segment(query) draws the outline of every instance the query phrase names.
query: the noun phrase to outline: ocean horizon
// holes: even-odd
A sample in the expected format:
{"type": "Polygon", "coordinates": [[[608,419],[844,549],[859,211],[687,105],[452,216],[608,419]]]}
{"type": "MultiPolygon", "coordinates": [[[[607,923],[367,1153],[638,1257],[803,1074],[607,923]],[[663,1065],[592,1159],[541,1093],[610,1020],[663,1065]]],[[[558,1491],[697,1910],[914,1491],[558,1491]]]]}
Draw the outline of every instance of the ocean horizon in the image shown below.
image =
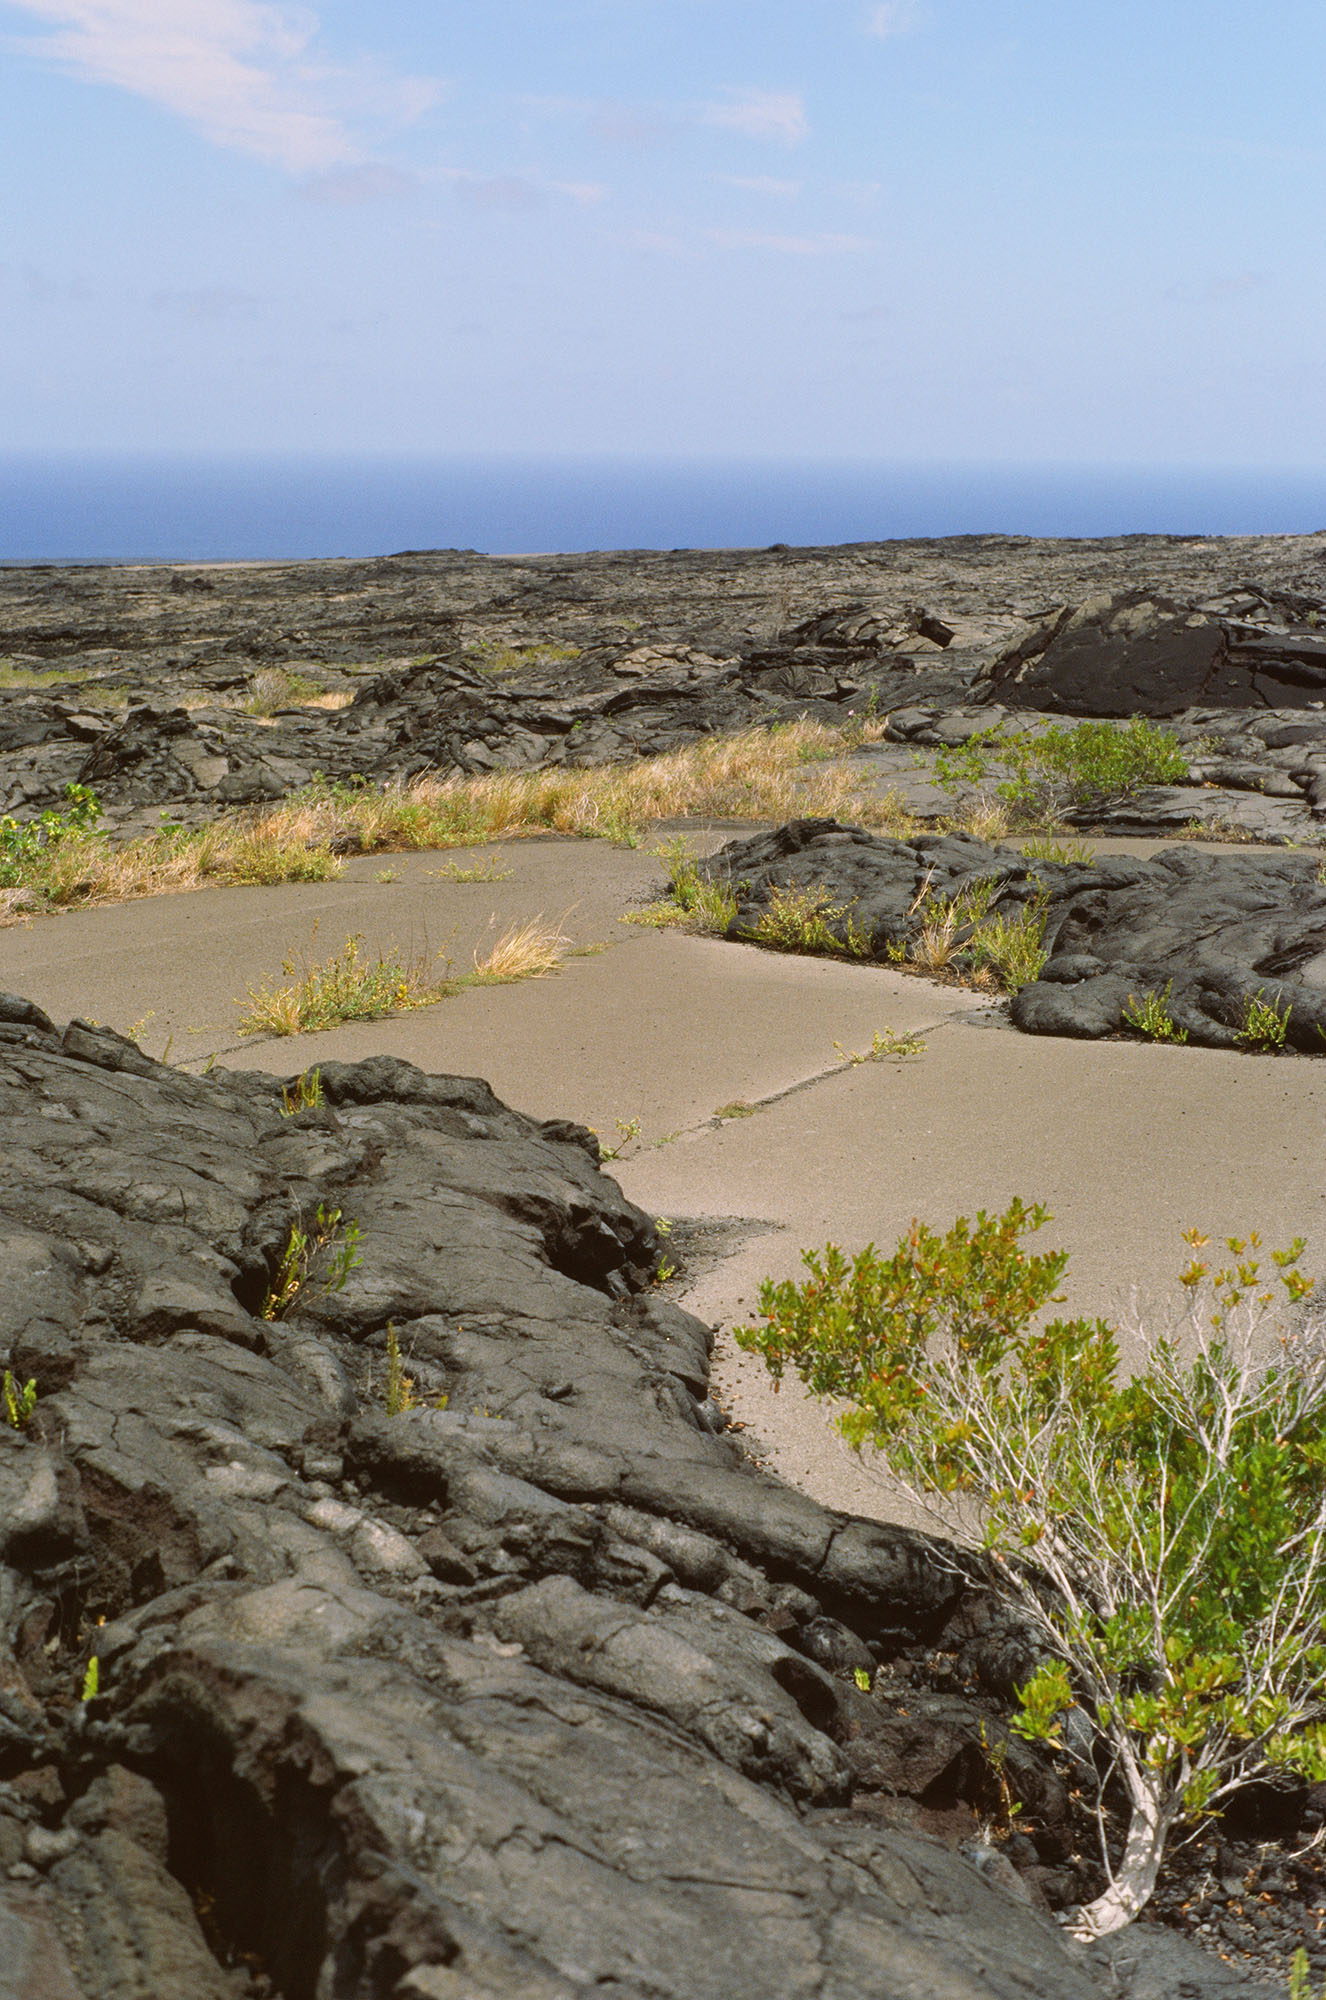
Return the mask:
{"type": "Polygon", "coordinates": [[[1306,533],[1326,528],[1326,469],[1225,466],[884,462],[788,459],[703,459],[89,451],[0,454],[0,563],[214,562],[369,558],[409,550],[457,548],[495,554],[635,549],[807,546],[990,534],[1090,538],[1147,533],[1201,536],[1306,533]]]}

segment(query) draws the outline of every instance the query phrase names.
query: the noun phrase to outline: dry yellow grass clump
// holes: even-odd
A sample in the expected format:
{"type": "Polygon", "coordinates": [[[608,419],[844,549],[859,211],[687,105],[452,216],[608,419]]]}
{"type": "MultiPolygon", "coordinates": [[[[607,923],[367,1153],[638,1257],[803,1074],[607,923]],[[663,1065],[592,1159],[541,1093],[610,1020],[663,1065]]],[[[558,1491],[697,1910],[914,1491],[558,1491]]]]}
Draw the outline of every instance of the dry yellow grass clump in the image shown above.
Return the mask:
{"type": "MultiPolygon", "coordinates": [[[[33,891],[41,907],[96,904],[211,886],[324,880],[340,872],[339,851],[436,850],[551,832],[638,844],[650,823],[689,817],[776,822],[796,815],[844,817],[881,830],[904,834],[910,826],[894,795],[870,797],[847,768],[832,761],[870,734],[871,725],[845,732],[802,722],[712,739],[661,756],[593,769],[566,768],[448,778],[421,777],[402,785],[347,785],[319,782],[274,808],[236,810],[195,831],[170,826],[119,845],[84,827],[72,827],[48,843],[10,884],[33,891]]],[[[26,920],[22,909],[6,920],[26,920]]]]}
{"type": "Polygon", "coordinates": [[[244,1035],[282,1036],[324,1030],[348,1021],[372,1019],[434,1005],[469,986],[508,983],[553,972],[567,954],[569,944],[560,925],[549,927],[541,916],[525,924],[509,926],[486,953],[474,952],[472,972],[455,976],[440,953],[417,952],[404,959],[396,947],[366,953],[362,935],[351,935],[338,953],[319,962],[306,953],[290,953],[281,963],[286,983],[250,987],[239,1028],[244,1035]]]}
{"type": "Polygon", "coordinates": [[[866,799],[852,772],[828,762],[848,747],[843,732],[805,722],[706,740],[665,755],[599,768],[560,767],[466,778],[420,778],[403,787],[322,787],[277,810],[293,837],[313,845],[348,831],[357,834],[366,850],[446,847],[547,831],[636,842],[650,822],[689,817],[778,821],[794,813],[830,816],[848,812],[882,826],[900,821],[897,803],[866,799]]]}

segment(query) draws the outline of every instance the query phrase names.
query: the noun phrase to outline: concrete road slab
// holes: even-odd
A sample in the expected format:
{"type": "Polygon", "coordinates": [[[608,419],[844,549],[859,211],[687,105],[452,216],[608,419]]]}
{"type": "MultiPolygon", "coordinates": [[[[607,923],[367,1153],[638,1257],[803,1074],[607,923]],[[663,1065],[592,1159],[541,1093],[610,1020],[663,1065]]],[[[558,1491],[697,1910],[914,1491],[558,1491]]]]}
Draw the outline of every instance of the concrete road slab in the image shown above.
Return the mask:
{"type": "Polygon", "coordinates": [[[754,1317],[760,1280],[799,1275],[801,1249],[834,1241],[850,1252],[872,1240],[890,1251],[914,1216],[940,1229],[962,1214],[1003,1210],[1014,1196],[1046,1204],[1055,1218],[1040,1241],[1070,1250],[1065,1312],[1116,1317],[1134,1287],[1141,1299],[1173,1303],[1185,1254],[1179,1231],[1194,1224],[1218,1237],[1258,1230],[1272,1247],[1307,1236],[1310,1268],[1326,1272],[1326,1064],[1125,1042],[1078,1043],[980,1027],[976,1015],[954,1018],[930,1033],[924,1057],[842,1071],[747,1118],[622,1162],[615,1170],[629,1196],[657,1214],[745,1219],[754,1226],[683,1291],[683,1303],[722,1331],[716,1387],[729,1416],[746,1425],[771,1465],[830,1504],[896,1516],[900,1510],[833,1436],[827,1415],[787,1381],[776,1397],[761,1365],[734,1348],[730,1326],[754,1317]]]}
{"type": "MultiPolygon", "coordinates": [[[[79,1013],[124,1030],[137,1024],[144,1049],[196,1069],[209,1059],[286,1076],[320,1062],[389,1053],[430,1070],[483,1075],[504,1099],[535,1116],[573,1118],[596,1127],[610,1144],[635,1120],[644,1146],[702,1124],[733,1101],[757,1102],[828,1072],[841,1060],[834,1047],[863,1052],[880,1029],[924,1028],[958,1010],[983,1007],[979,996],[934,987],[885,968],[787,956],[622,923],[622,914],[660,889],[664,872],[653,854],[582,841],[533,840],[484,850],[512,872],[506,880],[457,884],[436,871],[473,860],[469,854],[389,856],[393,882],[379,883],[377,860],[357,859],[332,883],[205,891],[77,913],[0,935],[0,987],[24,993],[61,1020],[79,1013]],[[470,990],[422,1010],[309,1035],[249,1039],[236,1032],[246,987],[280,975],[280,957],[294,948],[320,957],[339,950],[347,934],[362,933],[370,950],[396,943],[406,952],[432,950],[455,933],[447,952],[459,969],[503,927],[539,916],[562,920],[572,944],[605,949],[569,959],[550,977],[470,990]]],[[[701,830],[696,845],[724,837],[701,830]]]]}
{"type": "Polygon", "coordinates": [[[503,987],[469,990],[434,1008],[387,1020],[227,1050],[224,1062],[284,1074],[327,1059],[352,1061],[374,1053],[391,1053],[431,1070],[483,1075],[503,1099],[534,1116],[575,1118],[599,1131],[606,1146],[621,1141],[618,1123],[641,1126],[628,1150],[642,1152],[709,1123],[719,1111],[738,1102],[754,1104],[829,1073],[841,1062],[834,1045],[861,1053],[884,1027],[927,1029],[957,1007],[980,1005],[974,998],[876,968],[785,956],[708,939],[631,929],[600,956],[570,961],[553,976],[503,987]]]}
{"type": "Polygon", "coordinates": [[[338,877],[324,883],[212,889],[83,910],[0,931],[0,985],[26,994],[57,1016],[82,1013],[123,1030],[154,1009],[142,1042],[155,1055],[174,1034],[173,1058],[201,1057],[234,1040],[240,1000],[251,982],[280,977],[281,960],[292,951],[325,958],[340,950],[348,936],[361,934],[369,951],[398,947],[403,954],[451,959],[459,971],[507,925],[540,916],[563,925],[572,944],[581,945],[611,935],[622,910],[662,885],[662,864],[648,851],[612,848],[605,842],[538,838],[444,853],[351,857],[338,877]],[[500,879],[457,882],[449,872],[488,864],[500,879]]]}
{"type": "MultiPolygon", "coordinates": [[[[487,847],[504,879],[455,883],[444,873],[477,855],[356,857],[333,883],[183,894],[70,915],[0,932],[0,987],[30,995],[59,1020],[78,1013],[141,1032],[145,1048],[197,1068],[206,1057],[287,1076],[322,1061],[391,1053],[431,1070],[483,1075],[506,1101],[534,1115],[576,1118],[622,1148],[614,1170],[629,1194],[654,1214],[698,1219],[721,1254],[680,1282],[682,1301],[721,1329],[718,1393],[780,1471],[830,1503],[893,1518],[917,1518],[840,1447],[823,1412],[786,1383],[776,1400],[761,1367],[737,1355],[725,1330],[752,1311],[760,1279],[797,1273],[801,1248],[835,1240],[851,1250],[871,1239],[890,1247],[915,1214],[937,1227],[1020,1195],[1053,1209],[1052,1239],[1070,1250],[1069,1309],[1113,1314],[1129,1285],[1171,1296],[1183,1227],[1195,1223],[1217,1235],[1260,1229],[1272,1245],[1305,1234],[1326,1269],[1326,1064],[1131,1043],[1082,1043],[1018,1036],[981,996],[872,967],[790,957],[620,923],[622,912],[658,891],[663,869],[652,853],[551,838],[487,847]],[[573,945],[608,944],[542,980],[466,991],[427,1010],[314,1035],[253,1041],[236,1034],[240,999],[293,949],[327,956],[358,932],[369,946],[445,952],[461,967],[504,926],[538,915],[562,922],[573,945]],[[918,1058],[845,1067],[835,1047],[864,1054],[882,1029],[921,1030],[928,1047],[918,1058]],[[720,1111],[745,1104],[752,1112],[715,1122],[720,1111]]],[[[738,829],[689,829],[701,850],[738,829]]]]}

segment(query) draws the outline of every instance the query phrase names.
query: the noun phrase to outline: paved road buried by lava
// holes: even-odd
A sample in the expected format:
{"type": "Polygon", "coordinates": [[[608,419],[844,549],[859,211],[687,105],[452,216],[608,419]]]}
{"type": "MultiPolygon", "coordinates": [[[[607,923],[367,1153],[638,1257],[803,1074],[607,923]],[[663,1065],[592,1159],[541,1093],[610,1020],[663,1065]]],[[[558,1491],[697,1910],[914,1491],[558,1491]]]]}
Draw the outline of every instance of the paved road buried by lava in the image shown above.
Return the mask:
{"type": "MultiPolygon", "coordinates": [[[[321,1062],[390,1053],[431,1071],[483,1075],[503,1099],[535,1117],[568,1117],[592,1126],[622,1154],[612,1169],[629,1197],[655,1214],[706,1225],[672,1287],[681,1303],[723,1330],[715,1382],[725,1407],[776,1470],[826,1504],[894,1520],[913,1518],[839,1443],[826,1415],[786,1384],[776,1399],[762,1369],[736,1352],[727,1330],[752,1312],[760,1278],[794,1274],[804,1246],[892,1243],[914,1215],[938,1226],[1017,1196],[1046,1202],[1056,1219],[1047,1234],[1071,1251],[1069,1310],[1113,1313],[1130,1293],[1172,1302],[1185,1225],[1222,1235],[1259,1229],[1271,1245],[1306,1235],[1312,1270],[1326,1261],[1326,1063],[1116,1041],[1089,1044],[1016,1034],[985,996],[876,967],[797,957],[619,923],[622,913],[661,887],[661,864],[649,853],[548,837],[493,848],[508,879],[454,884],[435,872],[470,855],[355,858],[334,883],[170,896],[45,920],[0,934],[0,986],[28,995],[58,1019],[82,1013],[123,1030],[138,1022],[144,1049],[198,1069],[207,1061],[289,1075],[321,1062]],[[563,920],[571,944],[608,948],[568,960],[553,977],[473,990],[416,1013],[290,1038],[242,1039],[234,1028],[247,985],[274,976],[289,951],[336,952],[347,936],[449,955],[458,969],[504,926],[538,916],[563,920]],[[881,1029],[918,1030],[927,1044],[920,1056],[844,1067],[835,1047],[863,1053],[881,1029]]],[[[696,846],[714,846],[732,830],[699,829],[696,846]]]]}

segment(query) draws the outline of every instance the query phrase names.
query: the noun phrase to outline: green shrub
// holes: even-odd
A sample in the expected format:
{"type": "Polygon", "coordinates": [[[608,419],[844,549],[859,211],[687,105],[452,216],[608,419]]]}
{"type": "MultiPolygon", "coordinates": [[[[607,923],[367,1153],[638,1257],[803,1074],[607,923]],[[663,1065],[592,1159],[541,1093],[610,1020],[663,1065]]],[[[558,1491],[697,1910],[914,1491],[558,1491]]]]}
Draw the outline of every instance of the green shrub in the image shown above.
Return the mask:
{"type": "Polygon", "coordinates": [[[1260,995],[1249,995],[1245,1005],[1244,1024],[1238,1037],[1249,1049],[1271,1052],[1283,1049],[1291,1010],[1288,1004],[1278,1008],[1273,998],[1269,1000],[1260,995]]]}
{"type": "Polygon", "coordinates": [[[850,905],[835,903],[824,885],[795,886],[773,885],[767,907],[740,935],[772,949],[814,955],[839,956],[861,959],[870,957],[870,939],[850,915],[850,905]]]}
{"type": "Polygon", "coordinates": [[[1085,809],[1128,794],[1145,785],[1178,783],[1188,775],[1188,763],[1172,733],[1141,717],[1121,727],[1103,722],[1081,722],[1069,729],[1052,726],[1034,736],[1017,739],[1004,752],[1012,774],[998,789],[1015,813],[1032,817],[1056,814],[1068,808],[1085,809]]]}
{"type": "Polygon", "coordinates": [[[1000,756],[1012,740],[998,724],[969,737],[965,743],[955,746],[942,746],[936,751],[935,764],[936,782],[951,796],[966,788],[981,786],[990,774],[992,760],[1000,756]]]}
{"type": "Polygon", "coordinates": [[[63,812],[45,811],[32,821],[21,823],[11,815],[0,816],[0,888],[25,887],[42,888],[44,865],[54,849],[74,838],[94,835],[102,814],[96,794],[86,786],[70,783],[63,788],[68,808],[63,812]]]}
{"type": "Polygon", "coordinates": [[[1188,762],[1172,733],[1142,717],[1121,725],[1104,722],[1082,722],[1067,728],[1055,724],[1032,734],[1011,735],[996,727],[980,733],[958,749],[941,750],[936,757],[936,781],[953,796],[975,787],[981,794],[978,810],[988,810],[997,799],[1005,808],[1009,826],[1053,828],[1067,811],[1085,811],[1126,795],[1144,785],[1180,783],[1188,774],[1188,762]]]}
{"type": "Polygon", "coordinates": [[[997,914],[983,918],[968,941],[973,968],[989,967],[1005,991],[1015,995],[1023,986],[1037,980],[1048,956],[1043,942],[1048,914],[1048,895],[1042,892],[1013,915],[997,914]]]}
{"type": "Polygon", "coordinates": [[[1148,990],[1140,999],[1130,994],[1122,1009],[1122,1023],[1141,1037],[1155,1041],[1182,1045],[1188,1041],[1188,1030],[1177,1026],[1170,1011],[1171,979],[1161,991],[1148,990]]]}
{"type": "Polygon", "coordinates": [[[14,1429],[23,1429],[31,1418],[35,1409],[37,1400],[37,1386],[34,1378],[23,1384],[17,1383],[10,1370],[6,1369],[0,1382],[0,1408],[3,1412],[4,1420],[14,1429]]]}
{"type": "Polygon", "coordinates": [[[969,1550],[983,1554],[995,1584],[1017,1604],[1043,1658],[1021,1690],[1014,1728],[1027,1738],[1062,1746],[1067,1714],[1098,1732],[1101,1754],[1078,1762],[1079,1777],[1095,1785],[1107,1888],[1081,1917],[1081,1934],[1098,1936],[1129,1921],[1148,1900],[1171,1832],[1218,1814],[1234,1792],[1278,1769],[1326,1780],[1326,1362],[1319,1335],[1286,1312],[1312,1289],[1297,1270],[1301,1241],[1261,1265],[1257,1238],[1228,1240],[1216,1271],[1196,1256],[1206,1240],[1190,1231],[1182,1318],[1163,1333],[1136,1326],[1145,1363],[1133,1379],[1122,1373],[1117,1335],[1103,1320],[1040,1321],[1042,1308],[1059,1303],[1066,1253],[1030,1254],[1021,1241],[1050,1218],[1016,1200],[1002,1217],[962,1218],[943,1236],[916,1222],[889,1258],[869,1246],[850,1261],[835,1245],[804,1256],[808,1279],[762,1286],[759,1326],[737,1329],[738,1344],[761,1355],[777,1380],[790,1365],[814,1393],[847,1404],[839,1425],[853,1445],[878,1449],[894,1474],[969,1550]],[[1110,1815],[1122,1801],[1128,1825],[1121,1841],[1109,1837],[1110,1815]]]}
{"type": "Polygon", "coordinates": [[[293,1225],[275,1275],[264,1300],[260,1316],[267,1321],[279,1320],[289,1311],[309,1283],[315,1266],[321,1261],[322,1269],[315,1282],[325,1296],[343,1289],[352,1271],[362,1262],[362,1232],[356,1222],[346,1221],[340,1208],[330,1209],[319,1203],[312,1228],[306,1229],[300,1222],[293,1225]]]}

